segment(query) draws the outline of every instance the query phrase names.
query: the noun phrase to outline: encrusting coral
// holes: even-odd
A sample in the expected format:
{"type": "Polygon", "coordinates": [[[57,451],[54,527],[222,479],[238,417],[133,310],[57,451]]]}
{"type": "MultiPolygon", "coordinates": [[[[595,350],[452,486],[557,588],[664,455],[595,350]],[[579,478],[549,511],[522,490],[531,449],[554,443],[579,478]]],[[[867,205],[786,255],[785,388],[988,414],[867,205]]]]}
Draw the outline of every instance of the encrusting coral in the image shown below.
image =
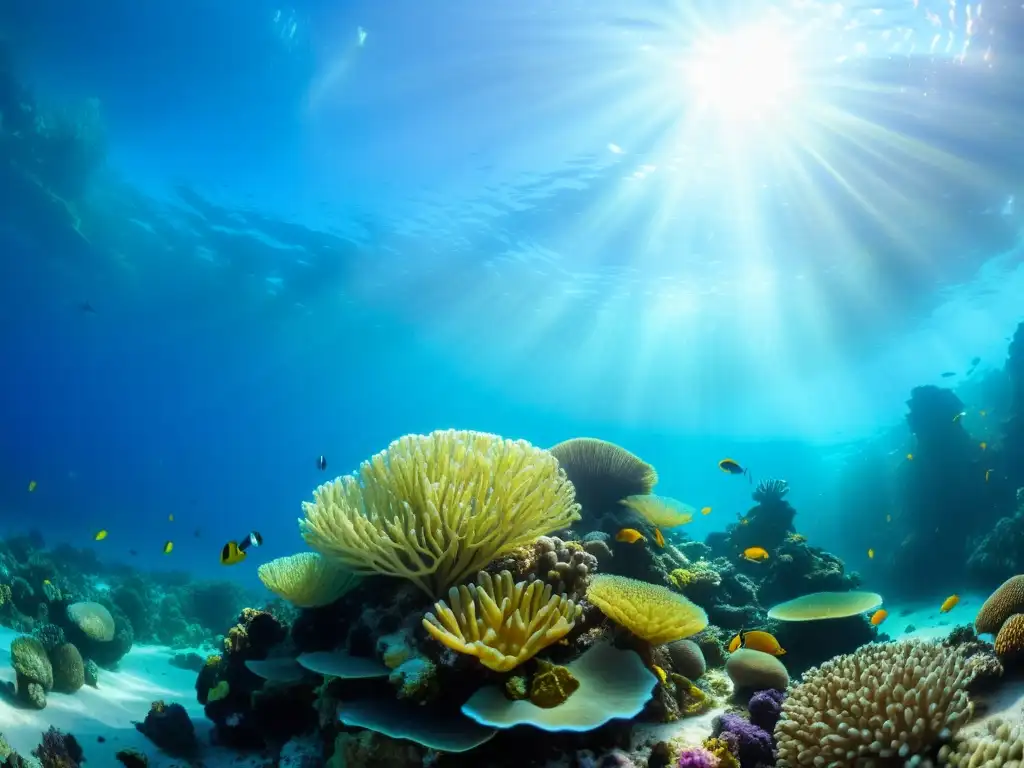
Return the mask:
{"type": "Polygon", "coordinates": [[[257,573],[262,583],[271,591],[298,607],[306,608],[319,607],[333,603],[357,585],[360,577],[318,553],[304,552],[270,561],[259,566],[257,573]]]}
{"type": "Polygon", "coordinates": [[[852,654],[839,657],[805,673],[800,683],[792,688],[782,708],[782,718],[774,729],[778,745],[778,765],[782,768],[810,765],[851,765],[858,761],[930,758],[970,717],[974,709],[966,691],[973,674],[962,650],[916,641],[864,646],[852,654]]]}
{"type": "Polygon", "coordinates": [[[485,666],[499,672],[509,671],[531,658],[539,651],[563,638],[572,628],[582,609],[564,595],[553,595],[551,586],[539,581],[514,583],[510,572],[504,571],[495,577],[485,572],[478,573],[477,583],[452,588],[449,593],[449,605],[442,601],[436,603],[432,612],[423,617],[423,626],[437,641],[458,652],[478,657],[485,666]]]}
{"type": "Polygon", "coordinates": [[[654,645],[659,645],[692,636],[705,628],[709,624],[705,611],[681,595],[663,586],[624,577],[598,573],[593,579],[587,593],[588,600],[600,609],[606,616],[638,637],[654,645]]]}
{"type": "Polygon", "coordinates": [[[379,574],[405,578],[435,598],[495,559],[544,535],[566,527],[579,518],[574,489],[552,454],[522,441],[514,441],[481,432],[450,430],[402,437],[361,466],[358,475],[344,476],[317,489],[313,503],[304,503],[305,518],[299,521],[304,540],[313,548],[359,574],[379,574]]]}

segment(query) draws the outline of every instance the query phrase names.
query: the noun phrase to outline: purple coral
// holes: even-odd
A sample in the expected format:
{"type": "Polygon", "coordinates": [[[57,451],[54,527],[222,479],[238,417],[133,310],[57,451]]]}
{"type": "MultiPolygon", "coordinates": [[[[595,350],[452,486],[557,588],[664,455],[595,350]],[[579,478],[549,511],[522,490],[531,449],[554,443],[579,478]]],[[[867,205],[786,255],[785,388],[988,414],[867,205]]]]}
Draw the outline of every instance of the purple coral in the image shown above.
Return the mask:
{"type": "Polygon", "coordinates": [[[684,748],[680,756],[678,764],[678,768],[717,768],[719,762],[717,757],[704,747],[695,746],[684,748]]]}
{"type": "Polygon", "coordinates": [[[739,760],[741,768],[755,768],[774,764],[774,748],[772,736],[765,730],[736,714],[726,713],[717,718],[713,734],[722,738],[729,744],[730,748],[739,760]]]}
{"type": "Polygon", "coordinates": [[[783,691],[772,689],[755,692],[749,702],[748,709],[750,722],[770,734],[774,732],[775,727],[780,717],[782,705],[785,695],[783,691]]]}

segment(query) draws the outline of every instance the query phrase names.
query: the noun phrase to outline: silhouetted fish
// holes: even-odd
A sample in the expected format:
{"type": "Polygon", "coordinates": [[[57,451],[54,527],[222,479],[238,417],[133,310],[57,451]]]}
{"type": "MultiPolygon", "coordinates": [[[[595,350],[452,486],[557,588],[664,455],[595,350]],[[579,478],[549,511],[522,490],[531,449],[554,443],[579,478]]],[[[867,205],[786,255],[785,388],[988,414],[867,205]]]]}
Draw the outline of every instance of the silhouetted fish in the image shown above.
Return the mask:
{"type": "Polygon", "coordinates": [[[94,314],[98,312],[91,304],[87,299],[79,305],[80,311],[84,313],[92,313],[94,314]]]}

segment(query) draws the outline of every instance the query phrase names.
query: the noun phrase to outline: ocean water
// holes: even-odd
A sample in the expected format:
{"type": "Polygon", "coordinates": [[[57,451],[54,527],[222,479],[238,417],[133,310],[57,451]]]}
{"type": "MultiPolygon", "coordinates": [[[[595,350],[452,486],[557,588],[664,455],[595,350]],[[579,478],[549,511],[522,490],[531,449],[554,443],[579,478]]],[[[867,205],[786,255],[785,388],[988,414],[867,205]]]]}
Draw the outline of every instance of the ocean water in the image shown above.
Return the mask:
{"type": "Polygon", "coordinates": [[[0,11],[0,537],[39,532],[45,551],[63,544],[93,552],[109,573],[234,582],[264,600],[257,565],[306,549],[296,520],[318,485],[350,472],[401,435],[453,428],[495,433],[546,448],[572,437],[596,437],[621,445],[658,469],[657,492],[712,511],[668,536],[671,543],[722,532],[746,515],[758,480],[788,480],[796,530],[861,574],[863,588],[938,604],[950,593],[990,592],[1008,564],[967,582],[970,548],[1016,507],[1024,472],[1017,443],[1009,342],[1024,314],[1020,229],[1022,100],[1017,63],[1024,52],[1019,8],[944,2],[546,2],[273,2],[8,0],[0,11]],[[963,477],[939,461],[918,477],[907,401],[920,385],[952,391],[963,405],[963,477]],[[220,549],[254,531],[263,539],[240,564],[221,565],[220,549]],[[727,457],[751,471],[737,478],[718,468],[727,457]]]}

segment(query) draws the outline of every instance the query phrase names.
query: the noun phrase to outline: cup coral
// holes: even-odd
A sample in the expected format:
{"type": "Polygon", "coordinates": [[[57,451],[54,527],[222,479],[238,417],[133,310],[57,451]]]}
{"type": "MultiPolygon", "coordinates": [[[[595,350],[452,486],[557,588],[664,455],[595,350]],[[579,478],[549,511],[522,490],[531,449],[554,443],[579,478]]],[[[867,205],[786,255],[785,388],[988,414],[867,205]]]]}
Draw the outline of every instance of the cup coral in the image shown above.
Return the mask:
{"type": "Polygon", "coordinates": [[[434,598],[514,549],[531,544],[540,536],[566,527],[579,518],[574,489],[553,455],[524,441],[514,441],[479,432],[450,430],[402,437],[361,466],[357,475],[341,477],[316,489],[313,502],[304,504],[305,518],[298,521],[306,544],[358,574],[380,574],[408,579],[434,598]]]}

